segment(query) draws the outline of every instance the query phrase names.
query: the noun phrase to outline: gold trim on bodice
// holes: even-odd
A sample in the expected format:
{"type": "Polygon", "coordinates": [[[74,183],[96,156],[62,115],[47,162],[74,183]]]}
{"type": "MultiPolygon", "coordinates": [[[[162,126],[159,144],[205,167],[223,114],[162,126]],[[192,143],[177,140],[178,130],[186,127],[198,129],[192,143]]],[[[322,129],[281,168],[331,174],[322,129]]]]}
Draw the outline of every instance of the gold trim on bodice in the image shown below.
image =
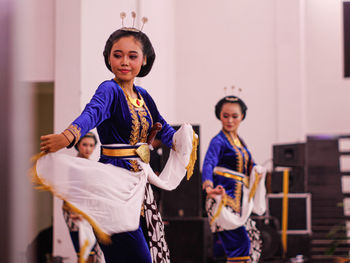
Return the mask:
{"type": "MultiPolygon", "coordinates": [[[[128,105],[132,120],[132,124],[129,142],[130,145],[135,145],[139,142],[145,143],[147,142],[148,132],[150,125],[148,121],[147,120],[146,116],[149,115],[153,124],[153,120],[147,106],[145,102],[144,102],[143,106],[144,107],[138,107],[136,111],[135,107],[132,104],[128,98],[128,96],[124,90],[125,89],[122,89],[126,100],[128,105]],[[140,131],[141,128],[141,133],[140,131]]],[[[136,160],[131,160],[129,161],[132,167],[133,171],[140,171],[140,169],[138,165],[136,160]]],[[[143,98],[139,92],[137,92],[137,94],[141,99],[143,102],[143,98]]]]}
{"type": "MultiPolygon", "coordinates": [[[[237,172],[242,173],[243,173],[243,170],[244,166],[242,165],[245,165],[245,166],[247,170],[247,160],[245,164],[244,164],[243,163],[243,158],[242,154],[238,147],[234,142],[231,136],[226,131],[222,130],[226,137],[229,142],[234,150],[235,150],[237,163],[237,172]]],[[[248,157],[244,159],[247,159],[249,158],[249,156],[244,156],[244,157],[248,157]]],[[[240,148],[240,149],[244,149],[244,147],[240,148]]],[[[246,152],[245,150],[244,152],[246,152]]]]}

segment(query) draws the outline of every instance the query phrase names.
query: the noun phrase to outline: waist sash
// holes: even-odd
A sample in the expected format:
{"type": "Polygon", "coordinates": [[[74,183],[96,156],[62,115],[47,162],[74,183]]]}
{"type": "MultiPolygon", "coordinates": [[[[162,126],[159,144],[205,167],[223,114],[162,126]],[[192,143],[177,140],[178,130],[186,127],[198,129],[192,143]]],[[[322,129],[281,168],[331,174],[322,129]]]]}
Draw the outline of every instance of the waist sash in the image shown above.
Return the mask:
{"type": "Polygon", "coordinates": [[[246,187],[249,187],[249,178],[245,175],[236,171],[231,170],[223,167],[215,167],[213,173],[214,171],[214,174],[222,176],[233,179],[236,181],[242,182],[246,187]]]}
{"type": "Polygon", "coordinates": [[[150,161],[150,150],[148,145],[146,144],[129,145],[125,144],[113,144],[109,145],[102,145],[101,148],[101,155],[107,156],[109,157],[130,158],[140,158],[143,162],[148,164],[150,161]]]}
{"type": "Polygon", "coordinates": [[[226,194],[222,195],[217,195],[212,198],[208,198],[206,202],[206,208],[212,232],[227,230],[232,230],[244,225],[252,212],[256,213],[260,215],[264,213],[266,209],[266,203],[265,199],[266,193],[265,184],[266,168],[259,166],[254,166],[249,177],[249,182],[243,174],[221,167],[215,167],[214,172],[216,174],[232,178],[239,181],[243,182],[246,180],[246,187],[243,187],[243,195],[241,209],[241,214],[236,213],[230,208],[228,196],[226,194]],[[257,176],[259,173],[260,177],[257,176]]]}

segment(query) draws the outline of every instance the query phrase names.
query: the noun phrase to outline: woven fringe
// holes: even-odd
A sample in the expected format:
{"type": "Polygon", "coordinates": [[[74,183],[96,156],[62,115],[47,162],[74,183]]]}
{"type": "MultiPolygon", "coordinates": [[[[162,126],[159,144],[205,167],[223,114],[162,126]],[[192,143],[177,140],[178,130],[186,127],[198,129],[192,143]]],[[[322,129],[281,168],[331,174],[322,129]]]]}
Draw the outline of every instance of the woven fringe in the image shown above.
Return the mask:
{"type": "Polygon", "coordinates": [[[95,233],[95,234],[100,242],[104,244],[110,244],[111,240],[110,236],[106,233],[102,231],[102,230],[92,218],[72,204],[67,201],[65,197],[61,195],[48,183],[42,178],[38,175],[36,167],[37,167],[37,161],[47,153],[43,152],[42,152],[32,157],[31,159],[34,163],[33,167],[30,169],[30,173],[32,183],[38,185],[34,188],[41,190],[48,191],[56,197],[66,202],[66,205],[74,212],[81,215],[84,219],[88,221],[93,228],[95,233]]]}
{"type": "Polygon", "coordinates": [[[186,165],[187,175],[187,180],[189,180],[193,174],[194,166],[197,159],[197,155],[198,141],[198,137],[193,130],[192,152],[191,153],[189,162],[187,166],[186,165]]]}
{"type": "Polygon", "coordinates": [[[87,239],[84,243],[84,244],[80,250],[80,254],[79,252],[80,256],[79,259],[79,263],[85,263],[85,261],[83,255],[84,255],[87,248],[89,244],[88,240],[87,239]]]}

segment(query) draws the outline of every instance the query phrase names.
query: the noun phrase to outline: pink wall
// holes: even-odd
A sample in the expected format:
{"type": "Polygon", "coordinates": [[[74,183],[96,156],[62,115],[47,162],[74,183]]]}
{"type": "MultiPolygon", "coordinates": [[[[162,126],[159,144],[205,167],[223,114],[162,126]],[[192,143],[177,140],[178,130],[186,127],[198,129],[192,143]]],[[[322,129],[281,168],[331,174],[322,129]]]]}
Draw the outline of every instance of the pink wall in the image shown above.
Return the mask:
{"type": "Polygon", "coordinates": [[[176,115],[179,122],[184,121],[201,125],[201,154],[203,158],[211,138],[218,133],[221,127],[214,114],[215,103],[224,96],[224,87],[233,85],[244,90],[240,96],[246,101],[248,108],[247,118],[242,124],[240,131],[241,136],[246,140],[258,162],[262,162],[270,158],[271,144],[276,138],[276,106],[275,31],[275,8],[273,0],[259,1],[221,1],[219,6],[215,1],[196,1],[176,1],[176,81],[177,85],[176,94],[176,115]]]}
{"type": "Polygon", "coordinates": [[[343,79],[343,66],[342,1],[312,0],[306,2],[306,63],[307,107],[305,113],[307,117],[307,133],[330,133],[334,134],[345,133],[350,134],[350,105],[349,101],[350,95],[350,78],[343,79]]]}

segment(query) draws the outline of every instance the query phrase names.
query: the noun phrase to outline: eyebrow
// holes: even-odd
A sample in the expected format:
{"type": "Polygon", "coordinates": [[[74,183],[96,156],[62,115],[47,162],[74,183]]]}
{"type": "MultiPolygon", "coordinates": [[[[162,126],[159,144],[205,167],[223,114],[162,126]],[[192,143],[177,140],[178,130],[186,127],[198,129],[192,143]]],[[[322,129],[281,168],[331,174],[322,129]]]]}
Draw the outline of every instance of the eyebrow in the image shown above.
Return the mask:
{"type": "MultiPolygon", "coordinates": [[[[123,53],[123,51],[121,50],[113,50],[113,53],[119,52],[123,53]]],[[[138,52],[136,51],[132,51],[134,50],[127,52],[129,53],[133,53],[138,54],[138,52]]]]}

